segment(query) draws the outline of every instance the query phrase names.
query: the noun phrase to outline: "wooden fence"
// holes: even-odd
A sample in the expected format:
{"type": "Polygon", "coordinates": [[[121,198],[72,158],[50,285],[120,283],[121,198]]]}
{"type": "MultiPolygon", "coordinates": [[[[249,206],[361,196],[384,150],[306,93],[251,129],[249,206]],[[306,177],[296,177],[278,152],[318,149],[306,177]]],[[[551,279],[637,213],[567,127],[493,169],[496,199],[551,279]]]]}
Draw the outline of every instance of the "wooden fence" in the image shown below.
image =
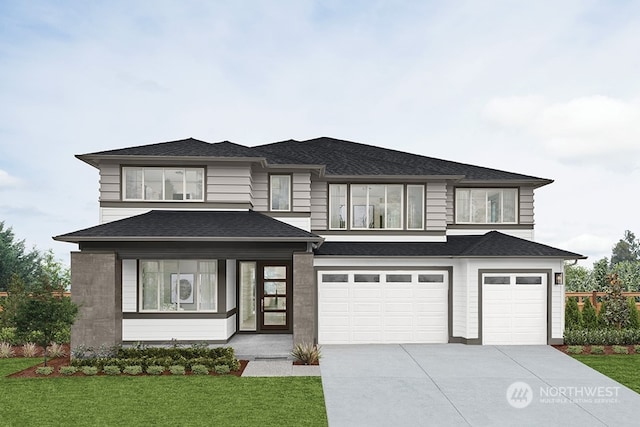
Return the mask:
{"type": "MultiPolygon", "coordinates": [[[[596,308],[596,312],[599,312],[602,301],[602,297],[607,293],[603,292],[591,291],[593,292],[565,292],[565,299],[572,297],[577,298],[580,311],[582,311],[584,304],[584,300],[588,298],[591,300],[592,305],[596,308]]],[[[636,306],[640,311],[640,292],[625,292],[621,293],[627,298],[632,296],[636,302],[636,306]]]]}

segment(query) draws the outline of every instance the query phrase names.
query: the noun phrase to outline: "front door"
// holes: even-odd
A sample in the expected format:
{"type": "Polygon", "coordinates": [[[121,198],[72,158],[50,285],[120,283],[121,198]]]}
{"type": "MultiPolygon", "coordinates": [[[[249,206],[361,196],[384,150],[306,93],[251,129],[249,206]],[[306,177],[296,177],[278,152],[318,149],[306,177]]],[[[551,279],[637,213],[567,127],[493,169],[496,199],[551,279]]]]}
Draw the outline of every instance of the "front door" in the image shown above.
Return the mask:
{"type": "Polygon", "coordinates": [[[291,294],[291,263],[274,261],[267,262],[241,261],[239,265],[239,292],[238,296],[239,314],[239,330],[250,332],[283,332],[290,331],[291,324],[290,320],[291,294]]]}

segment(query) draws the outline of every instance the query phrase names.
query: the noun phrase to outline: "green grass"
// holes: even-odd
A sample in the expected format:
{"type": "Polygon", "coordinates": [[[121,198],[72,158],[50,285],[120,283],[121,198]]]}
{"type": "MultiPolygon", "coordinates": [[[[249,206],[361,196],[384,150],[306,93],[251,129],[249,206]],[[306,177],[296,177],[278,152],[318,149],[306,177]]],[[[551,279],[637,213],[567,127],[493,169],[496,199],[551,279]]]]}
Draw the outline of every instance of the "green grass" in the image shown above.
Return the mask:
{"type": "Polygon", "coordinates": [[[1,359],[0,364],[0,404],[3,426],[38,426],[71,425],[78,426],[171,425],[209,426],[213,425],[236,426],[327,426],[327,421],[321,379],[317,377],[240,378],[232,376],[213,377],[207,376],[119,377],[81,377],[14,379],[4,378],[9,374],[39,363],[40,359],[1,359]]]}
{"type": "Polygon", "coordinates": [[[635,354],[631,355],[574,355],[573,357],[583,363],[639,393],[640,393],[640,371],[638,368],[640,365],[640,354],[635,354]]]}

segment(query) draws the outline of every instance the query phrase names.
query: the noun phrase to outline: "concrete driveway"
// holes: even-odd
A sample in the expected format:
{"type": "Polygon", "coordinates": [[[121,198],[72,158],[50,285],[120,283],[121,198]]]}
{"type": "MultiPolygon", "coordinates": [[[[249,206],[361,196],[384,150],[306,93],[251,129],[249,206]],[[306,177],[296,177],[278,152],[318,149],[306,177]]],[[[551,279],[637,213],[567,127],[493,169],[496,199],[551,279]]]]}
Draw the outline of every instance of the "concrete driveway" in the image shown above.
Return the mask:
{"type": "Polygon", "coordinates": [[[612,425],[617,426],[638,425],[637,413],[640,408],[640,395],[549,346],[479,346],[456,344],[428,345],[377,345],[323,346],[321,369],[329,426],[407,426],[430,425],[440,426],[573,425],[612,425]]]}

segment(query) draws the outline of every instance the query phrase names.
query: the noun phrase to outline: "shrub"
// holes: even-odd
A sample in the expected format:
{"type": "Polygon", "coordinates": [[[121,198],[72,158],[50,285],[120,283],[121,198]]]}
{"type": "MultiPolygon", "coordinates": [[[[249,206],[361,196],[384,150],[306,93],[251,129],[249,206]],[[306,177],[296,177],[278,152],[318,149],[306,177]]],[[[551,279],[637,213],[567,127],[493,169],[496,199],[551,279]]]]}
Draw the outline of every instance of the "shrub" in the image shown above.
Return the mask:
{"type": "Polygon", "coordinates": [[[570,345],[627,345],[640,344],[640,329],[610,329],[601,329],[589,330],[585,329],[569,330],[565,330],[564,338],[565,344],[570,345]]]}
{"type": "Polygon", "coordinates": [[[17,339],[16,332],[16,328],[14,327],[5,327],[0,329],[0,342],[6,342],[11,344],[15,346],[19,344],[19,340],[17,339]]]}
{"type": "Polygon", "coordinates": [[[39,375],[48,376],[52,374],[54,370],[54,368],[49,366],[44,366],[36,368],[36,374],[39,375]]]}
{"type": "Polygon", "coordinates": [[[36,344],[32,342],[26,342],[22,347],[23,356],[26,357],[35,357],[38,353],[38,348],[36,344]]]}
{"type": "Polygon", "coordinates": [[[52,343],[48,348],[49,357],[52,358],[57,358],[66,356],[66,354],[62,345],[57,343],[52,343]]]}
{"type": "Polygon", "coordinates": [[[600,345],[592,345],[591,348],[590,353],[593,354],[604,354],[605,351],[604,346],[600,345]]]}
{"type": "MultiPolygon", "coordinates": [[[[568,299],[565,308],[565,324],[567,328],[571,329],[575,329],[580,327],[582,322],[582,317],[578,305],[577,298],[572,297],[568,299]]],[[[294,351],[296,350],[294,347],[294,351]]],[[[294,357],[298,357],[294,355],[294,357]]]]}
{"type": "Polygon", "coordinates": [[[209,373],[209,369],[204,365],[192,365],[191,370],[194,375],[208,375],[209,373]]]}
{"type": "Polygon", "coordinates": [[[107,375],[112,375],[110,376],[119,375],[121,372],[121,370],[119,366],[115,365],[106,365],[105,367],[104,365],[103,372],[107,375]]]}
{"type": "Polygon", "coordinates": [[[133,365],[131,366],[127,366],[123,369],[123,373],[129,375],[138,375],[142,373],[142,367],[138,365],[133,365]]]}
{"type": "Polygon", "coordinates": [[[161,375],[165,370],[164,366],[153,365],[146,367],[146,373],[150,375],[161,375]]]}
{"type": "Polygon", "coordinates": [[[627,300],[629,308],[629,319],[628,328],[640,328],[640,318],[634,297],[629,297],[627,300]]]}
{"type": "Polygon", "coordinates": [[[98,368],[94,366],[85,366],[81,367],[81,372],[86,375],[89,376],[93,376],[97,374],[98,372],[98,368]]]}
{"type": "Polygon", "coordinates": [[[629,352],[627,347],[625,346],[614,345],[612,348],[614,354],[628,354],[629,352]]]}
{"type": "Polygon", "coordinates": [[[597,316],[598,324],[600,327],[604,327],[605,328],[609,326],[605,320],[604,312],[605,313],[606,311],[606,305],[607,305],[605,301],[602,301],[601,306],[600,304],[600,309],[597,316]]]}
{"type": "Polygon", "coordinates": [[[228,365],[216,365],[214,368],[214,372],[221,375],[228,374],[230,373],[230,369],[228,365]]]}
{"type": "MultiPolygon", "coordinates": [[[[321,351],[319,346],[314,344],[307,343],[299,343],[292,349],[291,355],[297,360],[307,365],[312,364],[319,362],[321,355],[321,351]]],[[[577,308],[577,302],[576,305],[577,308]]]]}
{"type": "Polygon", "coordinates": [[[7,358],[14,357],[15,355],[14,351],[11,344],[7,342],[0,342],[0,358],[7,358]]]}
{"type": "Polygon", "coordinates": [[[640,345],[634,345],[634,352],[640,354],[640,345]]]}
{"type": "Polygon", "coordinates": [[[584,349],[584,347],[580,345],[570,345],[572,346],[568,346],[567,352],[570,354],[582,354],[584,349]]]}
{"type": "Polygon", "coordinates": [[[598,320],[598,316],[595,308],[592,303],[590,298],[583,299],[584,303],[582,313],[582,326],[587,329],[596,329],[599,327],[598,320]]]}
{"type": "Polygon", "coordinates": [[[173,365],[169,367],[169,370],[172,375],[185,375],[185,367],[181,365],[173,365]]]}
{"type": "Polygon", "coordinates": [[[74,366],[63,366],[59,368],[59,373],[63,375],[71,375],[75,374],[78,370],[78,368],[74,366]]]}

